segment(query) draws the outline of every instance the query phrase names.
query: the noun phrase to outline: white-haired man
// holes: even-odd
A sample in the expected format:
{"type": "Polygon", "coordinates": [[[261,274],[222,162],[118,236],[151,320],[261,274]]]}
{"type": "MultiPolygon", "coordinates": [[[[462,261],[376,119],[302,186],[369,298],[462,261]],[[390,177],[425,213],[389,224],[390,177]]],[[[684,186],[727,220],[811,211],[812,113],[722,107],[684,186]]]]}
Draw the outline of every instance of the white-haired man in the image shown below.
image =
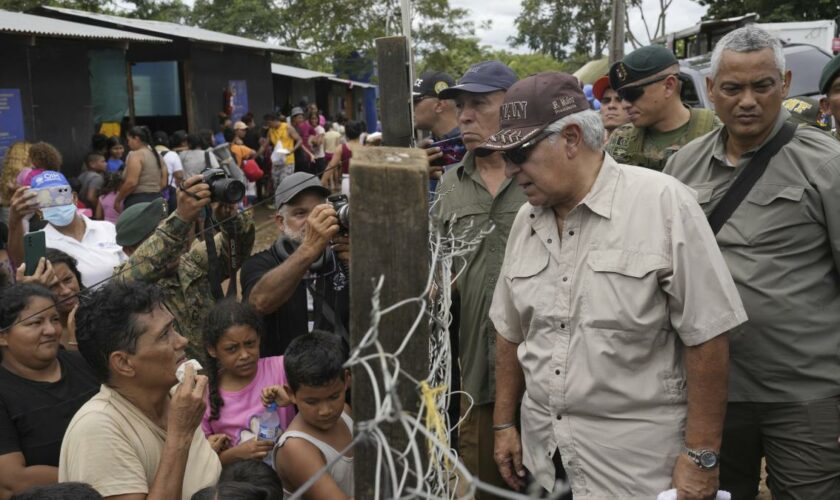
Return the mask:
{"type": "Polygon", "coordinates": [[[563,73],[542,73],[518,82],[507,93],[501,109],[501,129],[477,151],[504,151],[507,175],[523,188],[528,199],[513,223],[490,314],[498,333],[496,343],[495,458],[504,477],[514,486],[522,486],[526,467],[542,487],[552,491],[557,479],[567,478],[575,500],[655,498],[662,491],[675,487],[681,499],[713,498],[718,486],[717,458],[725,409],[728,341],[725,333],[746,320],[737,292],[694,194],[675,179],[649,169],[620,165],[602,151],[603,126],[597,113],[591,110],[575,78],[563,73]],[[512,422],[521,396],[521,436],[512,422]]]}
{"type": "Polygon", "coordinates": [[[716,237],[750,319],[731,335],[731,364],[729,396],[721,455],[721,484],[737,499],[754,499],[759,487],[761,458],[766,457],[769,487],[775,499],[840,499],[840,446],[836,440],[840,431],[840,143],[813,127],[791,127],[785,124],[790,114],[782,107],[791,79],[778,38],[757,27],[749,26],[729,33],[716,45],[706,86],[724,127],[689,144],[670,159],[665,170],[696,190],[699,202],[718,231],[716,237]],[[745,183],[747,174],[756,180],[752,186],[745,183]]]}

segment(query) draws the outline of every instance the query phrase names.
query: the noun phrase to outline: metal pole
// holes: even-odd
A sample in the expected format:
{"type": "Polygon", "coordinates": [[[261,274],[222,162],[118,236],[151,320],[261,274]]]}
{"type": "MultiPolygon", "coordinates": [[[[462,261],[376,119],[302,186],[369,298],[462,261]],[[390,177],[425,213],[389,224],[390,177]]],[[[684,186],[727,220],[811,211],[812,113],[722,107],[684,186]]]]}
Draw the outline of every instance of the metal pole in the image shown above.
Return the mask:
{"type": "Polygon", "coordinates": [[[612,18],[611,35],[609,49],[609,62],[611,64],[622,59],[624,55],[625,33],[625,0],[613,0],[612,5],[612,18]]]}

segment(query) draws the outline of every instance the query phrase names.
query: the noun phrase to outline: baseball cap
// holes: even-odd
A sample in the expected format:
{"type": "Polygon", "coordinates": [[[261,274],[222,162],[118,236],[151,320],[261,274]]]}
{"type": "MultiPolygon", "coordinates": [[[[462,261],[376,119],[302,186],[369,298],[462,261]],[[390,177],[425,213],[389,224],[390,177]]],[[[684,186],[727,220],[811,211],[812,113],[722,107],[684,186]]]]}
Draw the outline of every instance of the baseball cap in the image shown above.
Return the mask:
{"type": "Polygon", "coordinates": [[[47,170],[33,177],[30,186],[33,189],[43,189],[51,187],[64,186],[69,186],[69,183],[65,176],[60,172],[47,170]]]}
{"type": "Polygon", "coordinates": [[[426,71],[415,80],[413,88],[413,97],[419,97],[426,96],[437,97],[444,90],[455,85],[455,81],[451,76],[444,72],[436,71],[426,71]]]}
{"type": "Polygon", "coordinates": [[[819,82],[819,89],[822,94],[828,94],[830,88],[836,77],[840,76],[840,53],[828,62],[822,71],[819,82]]]}
{"type": "Polygon", "coordinates": [[[248,128],[248,127],[245,123],[241,121],[237,121],[233,126],[234,130],[244,130],[248,128]]]}
{"type": "Polygon", "coordinates": [[[276,188],[275,193],[275,206],[279,209],[283,204],[287,203],[298,194],[309,189],[315,189],[326,197],[331,194],[330,190],[322,186],[320,180],[314,175],[304,172],[296,172],[284,178],[276,188]]]}
{"type": "Polygon", "coordinates": [[[294,116],[303,114],[303,109],[300,107],[293,107],[291,111],[290,116],[294,117],[294,116]]]}
{"type": "Polygon", "coordinates": [[[509,89],[513,84],[517,82],[518,77],[514,71],[502,62],[495,60],[478,63],[470,67],[459,80],[457,85],[448,88],[438,93],[438,97],[442,99],[454,99],[458,92],[462,91],[474,93],[486,93],[509,89]]]}
{"type": "Polygon", "coordinates": [[[476,154],[486,155],[496,151],[505,151],[518,147],[535,136],[552,123],[565,116],[590,109],[589,103],[577,78],[567,73],[553,72],[543,72],[524,79],[514,84],[507,92],[500,109],[501,123],[501,130],[492,136],[483,144],[476,149],[476,154]]]}
{"type": "Polygon", "coordinates": [[[133,246],[140,243],[154,231],[160,222],[166,215],[164,201],[161,197],[149,202],[139,203],[132,205],[124,210],[120,215],[116,224],[116,243],[121,246],[133,246]]]}
{"type": "Polygon", "coordinates": [[[599,101],[603,99],[603,95],[607,89],[611,89],[610,84],[609,75],[603,75],[594,82],[592,86],[592,93],[595,98],[599,100],[599,101]]]}
{"type": "Polygon", "coordinates": [[[824,130],[829,130],[826,124],[820,122],[820,110],[819,101],[811,97],[805,96],[799,96],[786,99],[782,104],[790,113],[790,120],[799,123],[812,126],[824,130]]]}
{"type": "Polygon", "coordinates": [[[625,56],[622,60],[615,63],[610,67],[609,73],[610,87],[616,90],[655,75],[668,67],[678,64],[678,61],[672,51],[661,45],[649,45],[638,49],[625,56]]]}

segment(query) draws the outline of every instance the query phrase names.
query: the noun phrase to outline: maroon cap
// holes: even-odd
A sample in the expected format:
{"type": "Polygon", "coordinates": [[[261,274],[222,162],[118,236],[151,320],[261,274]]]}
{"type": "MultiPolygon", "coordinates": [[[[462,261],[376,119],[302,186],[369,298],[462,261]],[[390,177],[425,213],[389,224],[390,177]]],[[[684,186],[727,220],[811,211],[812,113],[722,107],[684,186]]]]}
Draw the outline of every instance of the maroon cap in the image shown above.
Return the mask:
{"type": "Polygon", "coordinates": [[[565,116],[590,109],[588,101],[577,78],[569,74],[557,72],[545,72],[528,77],[514,84],[506,93],[500,110],[501,130],[476,149],[476,154],[486,154],[496,151],[510,150],[519,146],[535,136],[552,123],[565,116]]]}
{"type": "Polygon", "coordinates": [[[606,90],[611,88],[610,86],[609,75],[604,75],[598,79],[593,83],[592,90],[593,96],[600,101],[603,99],[603,96],[606,90]]]}

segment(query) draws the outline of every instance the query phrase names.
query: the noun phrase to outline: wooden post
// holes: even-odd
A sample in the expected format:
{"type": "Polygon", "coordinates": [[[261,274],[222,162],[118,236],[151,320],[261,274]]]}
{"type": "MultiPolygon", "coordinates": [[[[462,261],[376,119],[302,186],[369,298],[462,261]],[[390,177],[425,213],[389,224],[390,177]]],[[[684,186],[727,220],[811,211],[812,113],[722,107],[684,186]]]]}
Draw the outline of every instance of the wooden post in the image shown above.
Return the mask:
{"type": "MultiPolygon", "coordinates": [[[[350,330],[351,344],[354,349],[370,327],[371,297],[380,276],[384,276],[384,284],[380,296],[380,307],[386,308],[402,300],[420,296],[423,292],[429,273],[428,204],[428,162],[425,153],[419,149],[379,147],[354,149],[351,165],[350,223],[351,245],[351,295],[350,330]]],[[[376,500],[395,497],[390,491],[389,474],[383,472],[379,499],[374,497],[374,483],[376,472],[376,447],[369,441],[359,443],[354,450],[355,500],[376,500]]],[[[396,353],[420,310],[418,304],[411,304],[382,317],[379,327],[379,339],[386,353],[396,353]]],[[[425,380],[429,372],[429,323],[424,319],[399,358],[402,369],[416,380],[425,380]]],[[[375,403],[369,373],[357,365],[352,370],[352,397],[354,420],[361,425],[374,417],[375,403]]],[[[418,390],[408,379],[400,377],[398,392],[402,411],[417,415],[420,403],[418,390]]],[[[379,424],[391,447],[404,450],[409,439],[400,423],[379,424]]],[[[373,364],[377,384],[382,392],[382,379],[378,361],[373,364]]],[[[420,451],[426,464],[428,459],[425,442],[420,439],[420,451]]],[[[412,473],[407,484],[415,484],[416,478],[412,473]]],[[[361,354],[375,353],[372,348],[361,354]]]]}
{"type": "Polygon", "coordinates": [[[413,130],[412,103],[409,59],[405,37],[401,36],[379,38],[375,40],[376,45],[380,95],[380,117],[382,128],[384,146],[407,147],[411,146],[413,130]]]}
{"type": "Polygon", "coordinates": [[[617,61],[622,60],[624,55],[625,33],[625,0],[612,0],[612,16],[609,51],[609,61],[610,65],[617,61]]]}

